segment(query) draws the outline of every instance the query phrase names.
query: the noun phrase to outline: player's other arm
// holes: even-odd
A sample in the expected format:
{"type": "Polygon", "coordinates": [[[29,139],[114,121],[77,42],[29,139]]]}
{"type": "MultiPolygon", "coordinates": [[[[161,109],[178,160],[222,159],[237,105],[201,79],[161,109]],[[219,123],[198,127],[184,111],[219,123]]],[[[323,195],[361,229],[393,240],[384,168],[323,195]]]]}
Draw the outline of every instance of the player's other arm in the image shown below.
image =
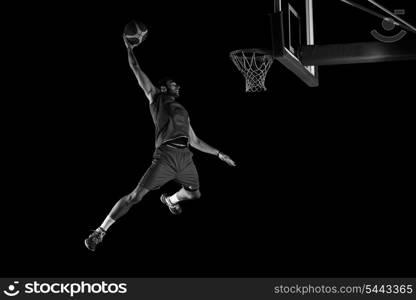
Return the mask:
{"type": "Polygon", "coordinates": [[[236,165],[234,161],[227,155],[209,145],[197,137],[191,126],[189,126],[189,135],[190,145],[194,148],[200,151],[214,155],[218,156],[221,160],[225,161],[228,165],[232,166],[236,165]]]}
{"type": "Polygon", "coordinates": [[[153,96],[154,96],[156,92],[156,88],[145,73],[142,70],[134,54],[133,50],[133,46],[130,45],[127,41],[124,36],[123,36],[127,50],[128,55],[128,59],[130,67],[135,75],[141,88],[142,88],[146,95],[150,103],[153,101],[153,96]]]}

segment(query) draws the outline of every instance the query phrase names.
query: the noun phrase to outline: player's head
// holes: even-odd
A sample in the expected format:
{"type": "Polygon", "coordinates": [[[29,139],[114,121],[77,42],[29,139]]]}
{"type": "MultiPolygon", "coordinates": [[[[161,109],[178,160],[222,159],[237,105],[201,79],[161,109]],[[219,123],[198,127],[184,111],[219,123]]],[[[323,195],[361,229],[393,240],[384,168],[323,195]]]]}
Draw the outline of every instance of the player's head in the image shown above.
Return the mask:
{"type": "Polygon", "coordinates": [[[171,78],[170,77],[166,77],[158,81],[157,85],[157,89],[158,87],[162,93],[166,93],[175,97],[178,97],[179,95],[180,86],[171,78]]]}

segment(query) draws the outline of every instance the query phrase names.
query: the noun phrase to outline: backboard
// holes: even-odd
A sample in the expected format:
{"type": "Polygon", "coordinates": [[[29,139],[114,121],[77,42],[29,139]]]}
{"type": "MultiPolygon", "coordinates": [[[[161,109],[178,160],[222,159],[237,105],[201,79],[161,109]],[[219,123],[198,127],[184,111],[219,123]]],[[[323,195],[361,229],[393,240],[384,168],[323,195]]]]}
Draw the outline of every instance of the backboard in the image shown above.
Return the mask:
{"type": "Polygon", "coordinates": [[[300,78],[310,87],[315,87],[319,85],[318,70],[317,66],[307,66],[302,63],[300,59],[301,53],[301,46],[310,45],[314,45],[314,31],[313,8],[313,0],[274,0],[274,13],[270,14],[270,19],[272,38],[272,49],[274,57],[277,60],[300,78]]]}
{"type": "MultiPolygon", "coordinates": [[[[414,50],[416,46],[416,40],[414,39],[400,41],[406,32],[416,33],[416,27],[403,20],[396,11],[392,12],[374,0],[367,0],[372,6],[365,6],[352,0],[341,0],[336,2],[342,5],[347,4],[369,14],[383,19],[383,26],[386,30],[395,25],[402,27],[401,35],[383,37],[374,33],[375,29],[371,33],[376,40],[361,42],[315,44],[314,19],[314,6],[313,0],[274,0],[273,13],[269,14],[270,18],[271,38],[271,50],[267,49],[267,55],[278,61],[310,87],[315,87],[319,86],[318,66],[373,63],[393,61],[416,60],[416,54],[414,50]]],[[[244,67],[249,70],[245,75],[246,79],[254,78],[264,80],[264,76],[260,78],[257,74],[258,68],[251,68],[252,64],[245,63],[244,67]]],[[[260,54],[265,50],[253,49],[260,54]]],[[[264,83],[261,89],[265,90],[264,83]]],[[[264,71],[261,75],[265,75],[264,71]]]]}

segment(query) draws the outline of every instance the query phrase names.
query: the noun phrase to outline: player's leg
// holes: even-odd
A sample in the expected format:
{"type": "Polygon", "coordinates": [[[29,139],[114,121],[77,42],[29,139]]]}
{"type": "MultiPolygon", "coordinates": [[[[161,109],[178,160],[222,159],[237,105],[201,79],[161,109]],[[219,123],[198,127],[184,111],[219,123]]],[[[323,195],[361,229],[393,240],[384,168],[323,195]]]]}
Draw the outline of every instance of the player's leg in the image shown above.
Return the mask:
{"type": "Polygon", "coordinates": [[[201,196],[199,189],[195,190],[186,190],[183,186],[179,191],[174,194],[170,196],[167,196],[167,194],[162,194],[160,200],[161,198],[162,203],[166,204],[169,208],[169,209],[173,214],[178,215],[182,213],[182,210],[179,204],[179,202],[184,200],[199,199],[201,196]]]}
{"type": "Polygon", "coordinates": [[[187,200],[198,199],[201,197],[201,193],[199,189],[192,190],[185,188],[187,187],[182,187],[179,191],[172,195],[173,196],[168,197],[171,204],[176,204],[180,202],[181,201],[187,200]]]}
{"type": "Polygon", "coordinates": [[[178,173],[175,180],[183,186],[179,191],[169,197],[164,193],[161,197],[161,201],[167,205],[173,214],[180,214],[182,211],[179,202],[185,200],[198,199],[201,197],[201,193],[199,189],[199,178],[197,170],[195,165],[192,159],[192,153],[188,150],[178,154],[177,161],[180,165],[181,172],[178,173]]]}
{"type": "Polygon", "coordinates": [[[140,202],[143,198],[150,190],[139,185],[134,191],[127,195],[121,198],[114,206],[111,211],[106,220],[109,219],[109,222],[104,221],[101,228],[107,231],[110,226],[117,220],[126,214],[130,209],[134,205],[140,202]]]}
{"type": "Polygon", "coordinates": [[[94,251],[97,245],[102,242],[102,240],[107,231],[112,224],[121,217],[125,215],[133,205],[139,203],[143,198],[149,191],[149,189],[139,186],[134,190],[134,191],[127,195],[121,198],[113,207],[111,211],[100,226],[84,241],[85,245],[89,250],[94,251]]]}
{"type": "Polygon", "coordinates": [[[193,190],[187,189],[186,187],[182,187],[180,190],[170,197],[169,196],[171,204],[175,204],[181,201],[186,200],[199,199],[201,196],[200,190],[199,189],[193,190]]]}
{"type": "Polygon", "coordinates": [[[131,193],[123,197],[114,205],[109,214],[98,228],[85,240],[85,244],[89,250],[94,251],[97,244],[103,241],[102,240],[109,227],[128,212],[132,206],[140,202],[149,191],[159,188],[167,182],[175,178],[175,173],[163,158],[160,151],[156,150],[154,156],[154,158],[151,165],[143,176],[138,185],[131,193]]]}

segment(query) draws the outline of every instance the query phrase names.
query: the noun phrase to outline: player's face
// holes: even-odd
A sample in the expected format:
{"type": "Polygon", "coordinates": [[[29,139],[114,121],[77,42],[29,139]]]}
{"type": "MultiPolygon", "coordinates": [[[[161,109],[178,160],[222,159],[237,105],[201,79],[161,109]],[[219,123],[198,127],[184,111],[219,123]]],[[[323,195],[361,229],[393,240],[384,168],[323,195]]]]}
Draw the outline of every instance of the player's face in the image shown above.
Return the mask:
{"type": "Polygon", "coordinates": [[[177,83],[173,81],[169,81],[167,84],[167,87],[168,93],[174,96],[179,96],[179,94],[180,86],[176,84],[177,83]]]}

